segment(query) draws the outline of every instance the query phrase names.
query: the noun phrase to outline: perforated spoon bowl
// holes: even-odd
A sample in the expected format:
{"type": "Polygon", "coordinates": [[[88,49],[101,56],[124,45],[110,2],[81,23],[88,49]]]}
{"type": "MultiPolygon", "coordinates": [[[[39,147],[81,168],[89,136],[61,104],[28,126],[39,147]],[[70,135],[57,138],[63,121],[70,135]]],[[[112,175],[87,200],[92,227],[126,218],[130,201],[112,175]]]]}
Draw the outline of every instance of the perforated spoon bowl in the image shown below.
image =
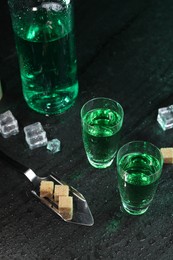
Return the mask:
{"type": "Polygon", "coordinates": [[[31,193],[43,204],[59,216],[65,221],[69,223],[72,223],[82,225],[91,226],[94,224],[94,220],[91,212],[87,202],[83,195],[71,186],[69,186],[69,192],[70,196],[73,196],[73,216],[71,220],[67,220],[63,218],[63,216],[59,213],[57,205],[51,200],[45,197],[46,198],[41,198],[39,195],[39,190],[41,181],[53,181],[55,185],[56,184],[64,185],[65,183],[60,181],[53,175],[49,175],[46,177],[40,177],[37,175],[35,173],[32,169],[29,169],[20,163],[14,160],[1,151],[0,152],[0,158],[1,158],[15,167],[17,171],[18,171],[23,174],[32,182],[34,189],[31,190],[31,193]]]}

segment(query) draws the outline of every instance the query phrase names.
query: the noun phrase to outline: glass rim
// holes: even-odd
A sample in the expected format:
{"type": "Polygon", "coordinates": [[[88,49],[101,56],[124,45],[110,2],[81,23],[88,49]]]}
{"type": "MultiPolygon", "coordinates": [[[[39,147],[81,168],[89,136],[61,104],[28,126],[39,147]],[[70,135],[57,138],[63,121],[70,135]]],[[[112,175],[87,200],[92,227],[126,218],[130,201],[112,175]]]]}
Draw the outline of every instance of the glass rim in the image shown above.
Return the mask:
{"type": "MultiPolygon", "coordinates": [[[[131,144],[136,143],[143,144],[141,143],[145,144],[144,143],[148,144],[152,147],[157,151],[159,152],[160,156],[160,167],[164,166],[163,165],[163,161],[164,162],[163,156],[160,150],[157,146],[152,143],[148,141],[137,140],[131,141],[127,143],[126,143],[122,146],[121,146],[117,152],[116,161],[118,165],[118,157],[119,153],[123,150],[123,148],[131,144]]],[[[154,173],[155,174],[157,171],[154,173]]]]}
{"type": "MultiPolygon", "coordinates": [[[[120,107],[121,115],[121,120],[114,125],[109,128],[114,128],[120,124],[123,120],[124,116],[124,112],[123,108],[120,103],[113,99],[104,97],[95,97],[97,98],[93,98],[84,103],[82,107],[81,108],[80,114],[81,116],[81,120],[82,118],[82,113],[85,107],[86,106],[91,102],[98,100],[105,100],[110,101],[118,106],[119,109],[120,107]]],[[[90,125],[88,124],[84,123],[87,125],[90,125]]],[[[94,126],[90,126],[91,128],[94,126]]],[[[82,121],[83,123],[83,120],[82,121]]]]}

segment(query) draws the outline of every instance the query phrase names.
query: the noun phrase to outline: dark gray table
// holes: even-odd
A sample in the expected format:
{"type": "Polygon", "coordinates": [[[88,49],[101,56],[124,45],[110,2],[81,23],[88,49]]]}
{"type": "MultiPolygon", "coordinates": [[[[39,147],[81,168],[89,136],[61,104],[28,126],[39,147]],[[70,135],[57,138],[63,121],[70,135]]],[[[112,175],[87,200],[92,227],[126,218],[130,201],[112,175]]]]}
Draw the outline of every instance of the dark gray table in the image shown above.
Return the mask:
{"type": "Polygon", "coordinates": [[[120,199],[117,188],[116,168],[115,163],[109,168],[104,170],[97,170],[90,166],[86,158],[81,137],[80,116],[80,108],[88,99],[99,96],[110,97],[120,102],[124,108],[125,116],[122,134],[121,145],[129,141],[138,139],[150,141],[159,147],[173,146],[173,129],[165,132],[159,127],[156,119],[158,108],[173,104],[173,0],[120,0],[101,0],[75,1],[75,18],[80,90],[78,98],[74,106],[64,114],[58,116],[46,117],[31,110],[27,107],[22,95],[17,59],[7,4],[5,0],[1,0],[0,16],[1,30],[1,77],[3,84],[4,97],[0,102],[0,113],[10,109],[19,121],[20,133],[8,139],[0,138],[0,148],[14,159],[35,170],[39,176],[44,176],[53,172],[58,178],[67,182],[82,192],[87,199],[96,222],[92,228],[66,224],[45,208],[30,195],[31,183],[0,158],[0,259],[34,259],[46,260],[51,259],[87,259],[101,259],[105,260],[114,259],[119,260],[146,259],[173,260],[173,165],[164,166],[163,173],[156,196],[147,213],[139,217],[130,216],[120,211],[120,199]],[[37,121],[41,122],[47,133],[49,139],[57,137],[62,141],[62,152],[52,155],[43,148],[30,151],[24,139],[23,127],[37,121]]]}

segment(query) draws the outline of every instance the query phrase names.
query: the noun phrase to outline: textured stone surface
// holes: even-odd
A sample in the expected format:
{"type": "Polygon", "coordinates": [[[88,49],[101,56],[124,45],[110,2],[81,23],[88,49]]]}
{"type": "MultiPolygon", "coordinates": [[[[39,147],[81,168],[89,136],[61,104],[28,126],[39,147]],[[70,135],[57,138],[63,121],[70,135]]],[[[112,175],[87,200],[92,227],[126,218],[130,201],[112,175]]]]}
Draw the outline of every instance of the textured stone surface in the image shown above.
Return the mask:
{"type": "Polygon", "coordinates": [[[0,113],[10,109],[18,120],[20,129],[27,125],[39,121],[47,133],[49,140],[58,137],[63,143],[62,152],[52,155],[43,148],[31,151],[25,142],[23,132],[6,140],[0,137],[0,149],[7,153],[14,159],[33,169],[42,177],[52,172],[60,179],[77,188],[87,199],[96,222],[93,227],[84,227],[68,224],[63,222],[35,200],[30,193],[31,185],[26,178],[17,172],[0,158],[0,195],[1,199],[0,208],[0,259],[39,259],[43,260],[54,259],[87,259],[114,259],[118,260],[139,259],[146,259],[173,260],[173,231],[172,227],[173,217],[173,169],[171,165],[164,166],[163,173],[158,190],[153,203],[146,214],[139,217],[130,216],[120,211],[120,200],[117,188],[116,168],[114,163],[110,168],[103,170],[95,170],[87,161],[82,142],[80,120],[80,109],[84,102],[93,97],[101,96],[110,97],[120,102],[124,108],[125,116],[122,134],[121,144],[138,139],[150,141],[159,147],[169,147],[173,145],[173,130],[164,132],[156,121],[158,108],[173,104],[173,2],[169,0],[140,0],[121,0],[101,0],[75,1],[76,19],[76,35],[79,73],[80,93],[75,105],[63,115],[48,117],[38,114],[28,108],[22,96],[22,92],[16,53],[6,0],[1,0],[0,17],[3,27],[0,33],[1,39],[1,65],[0,69],[3,89],[3,97],[0,103],[0,113]]]}

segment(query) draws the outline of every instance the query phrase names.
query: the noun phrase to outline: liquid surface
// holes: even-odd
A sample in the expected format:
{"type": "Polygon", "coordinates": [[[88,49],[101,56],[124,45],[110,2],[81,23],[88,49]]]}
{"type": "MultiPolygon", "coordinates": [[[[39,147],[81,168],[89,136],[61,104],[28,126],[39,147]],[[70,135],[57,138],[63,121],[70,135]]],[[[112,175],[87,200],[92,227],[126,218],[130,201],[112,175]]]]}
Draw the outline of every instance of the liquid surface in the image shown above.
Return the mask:
{"type": "Polygon", "coordinates": [[[86,114],[84,118],[83,131],[83,137],[85,149],[89,160],[95,163],[99,166],[100,163],[100,168],[110,162],[115,156],[117,149],[120,136],[120,130],[122,125],[121,118],[120,114],[113,110],[107,109],[97,109],[90,111],[86,114]]]}
{"type": "Polygon", "coordinates": [[[131,153],[133,154],[128,154],[121,158],[118,167],[118,178],[120,193],[123,201],[126,206],[130,208],[142,209],[148,206],[152,199],[155,193],[158,183],[159,178],[161,173],[159,160],[151,155],[139,153],[131,153]]]}
{"type": "Polygon", "coordinates": [[[67,7],[54,3],[44,3],[41,5],[27,10],[25,14],[18,15],[18,17],[13,17],[13,23],[19,59],[24,97],[29,105],[31,107],[39,112],[43,113],[52,114],[62,112],[72,105],[78,93],[78,85],[76,73],[77,69],[76,60],[72,19],[71,14],[72,10],[70,5],[67,7]]]}

